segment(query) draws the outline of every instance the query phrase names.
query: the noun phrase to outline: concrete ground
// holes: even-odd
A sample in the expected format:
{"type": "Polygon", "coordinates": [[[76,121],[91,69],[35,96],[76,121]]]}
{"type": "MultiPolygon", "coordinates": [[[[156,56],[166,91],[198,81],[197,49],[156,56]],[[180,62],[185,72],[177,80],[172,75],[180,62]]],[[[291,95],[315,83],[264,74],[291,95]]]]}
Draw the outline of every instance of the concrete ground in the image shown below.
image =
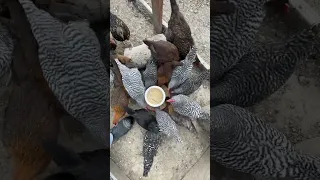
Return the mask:
{"type": "MultiPolygon", "coordinates": [[[[122,137],[119,141],[112,145],[111,152],[111,158],[120,169],[132,180],[142,179],[159,180],[167,179],[168,180],[178,180],[183,178],[192,167],[192,166],[198,162],[201,157],[209,147],[209,140],[204,132],[197,135],[193,134],[183,127],[178,127],[183,142],[178,145],[174,139],[167,139],[160,147],[156,156],[152,167],[147,178],[142,177],[143,169],[143,164],[142,147],[145,130],[141,128],[138,124],[134,124],[134,126],[126,136],[122,137]]],[[[125,22],[131,31],[131,36],[130,41],[135,46],[142,44],[143,39],[153,36],[153,27],[149,21],[131,4],[128,4],[126,0],[117,1],[115,0],[111,0],[110,10],[125,22]]],[[[185,14],[185,18],[191,23],[197,21],[198,28],[202,27],[202,33],[207,34],[207,36],[196,35],[199,37],[196,41],[200,56],[208,62],[209,58],[209,16],[206,20],[207,26],[203,26],[205,19],[199,21],[202,18],[203,14],[199,14],[187,12],[185,8],[181,10],[185,14]]],[[[208,86],[204,86],[191,96],[203,106],[209,105],[209,91],[208,86]]],[[[165,1],[164,8],[164,16],[169,18],[171,11],[168,9],[169,1],[165,1]]],[[[184,3],[190,6],[192,1],[188,1],[184,3]]],[[[208,13],[210,8],[206,6],[208,13]]],[[[113,117],[113,113],[111,112],[111,118],[113,117]]],[[[210,166],[208,162],[206,166],[210,166]]],[[[167,21],[169,19],[163,19],[167,21]]]]}

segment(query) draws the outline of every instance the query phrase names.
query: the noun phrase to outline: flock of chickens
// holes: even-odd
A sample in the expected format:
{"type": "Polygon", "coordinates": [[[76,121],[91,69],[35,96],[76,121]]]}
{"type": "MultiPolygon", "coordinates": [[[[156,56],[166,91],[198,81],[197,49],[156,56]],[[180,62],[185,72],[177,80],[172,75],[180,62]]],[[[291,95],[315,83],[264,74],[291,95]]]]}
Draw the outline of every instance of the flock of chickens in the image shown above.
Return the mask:
{"type": "MultiPolygon", "coordinates": [[[[31,180],[44,171],[52,159],[62,169],[57,173],[49,176],[45,180],[78,179],[103,180],[110,175],[104,169],[109,169],[109,149],[99,149],[92,151],[77,153],[58,144],[58,137],[60,130],[60,119],[65,116],[74,118],[81,122],[105,147],[109,147],[108,133],[109,103],[115,112],[114,123],[120,120],[126,113],[140,125],[147,130],[144,139],[143,151],[144,159],[144,177],[150,170],[157,150],[163,139],[163,134],[175,137],[177,141],[181,141],[176,125],[180,116],[188,122],[210,120],[211,131],[210,148],[211,160],[229,169],[252,175],[277,178],[291,178],[299,180],[320,180],[320,159],[296,151],[284,135],[255,115],[244,109],[262,101],[279,89],[293,73],[296,65],[307,58],[319,48],[319,26],[315,25],[291,37],[283,44],[272,44],[261,47],[252,46],[265,14],[265,5],[271,2],[285,7],[285,1],[275,0],[249,0],[211,1],[212,10],[210,43],[211,49],[211,72],[194,70],[200,68],[196,53],[196,49],[189,26],[181,13],[175,0],[170,0],[172,12],[166,33],[166,41],[157,41],[143,40],[151,52],[153,59],[148,62],[144,70],[127,66],[128,58],[110,52],[110,64],[106,50],[109,45],[114,50],[117,46],[115,40],[122,41],[130,39],[130,31],[121,20],[112,14],[97,14],[88,6],[85,11],[74,3],[63,3],[59,1],[3,0],[0,10],[0,78],[8,74],[11,80],[6,81],[10,87],[7,107],[5,109],[2,141],[11,156],[14,168],[14,180],[31,180]],[[163,110],[156,109],[154,115],[144,101],[144,90],[155,84],[168,86],[170,97],[167,101],[170,105],[163,110]],[[211,93],[210,97],[211,109],[210,116],[195,102],[186,96],[197,90],[205,79],[210,79],[211,93]],[[142,109],[134,110],[128,107],[129,99],[135,100],[142,109]],[[109,102],[109,73],[112,74],[114,85],[109,102]],[[109,27],[105,22],[110,22],[110,44],[106,43],[109,27]]],[[[215,169],[211,169],[212,176],[220,178],[215,169]]],[[[110,6],[99,3],[100,9],[110,6]]]]}
{"type": "MultiPolygon", "coordinates": [[[[109,146],[108,139],[109,92],[108,93],[109,78],[107,69],[103,62],[105,61],[100,50],[101,45],[97,35],[109,29],[108,25],[100,27],[98,21],[93,22],[94,17],[80,18],[76,20],[63,20],[62,16],[68,15],[72,16],[77,11],[68,11],[61,15],[57,10],[61,10],[61,6],[75,9],[79,8],[66,3],[52,1],[45,5],[46,1],[16,0],[5,0],[1,2],[0,35],[0,67],[1,77],[7,74],[11,78],[7,82],[9,94],[7,106],[5,110],[3,119],[2,140],[4,146],[10,155],[13,166],[13,180],[31,180],[45,171],[52,159],[58,166],[58,172],[45,178],[46,180],[81,179],[101,180],[109,177],[109,172],[104,171],[109,168],[109,160],[110,156],[109,149],[104,148],[85,152],[77,153],[73,150],[66,148],[58,143],[58,136],[60,132],[60,118],[65,117],[74,118],[82,123],[92,134],[98,140],[107,147],[109,146]],[[93,31],[94,27],[101,31],[93,31]]],[[[107,15],[104,20],[101,15],[101,21],[109,22],[107,15]]]]}
{"type": "Polygon", "coordinates": [[[115,40],[120,41],[129,40],[130,36],[130,31],[123,21],[115,15],[111,13],[110,26],[110,43],[113,48],[110,52],[110,56],[111,68],[110,75],[113,87],[110,94],[111,102],[111,107],[114,112],[114,117],[113,122],[115,124],[124,117],[126,113],[130,114],[124,118],[133,117],[141,127],[147,130],[144,139],[143,147],[144,165],[144,169],[143,176],[147,176],[150,170],[158,148],[163,140],[164,134],[170,137],[174,137],[178,143],[182,141],[177,128],[175,124],[186,124],[180,121],[189,121],[186,127],[191,130],[195,129],[191,120],[210,121],[210,115],[196,102],[187,97],[197,90],[205,79],[209,79],[210,72],[200,66],[194,41],[191,35],[191,30],[182,13],[180,12],[179,7],[175,0],[170,0],[171,4],[171,15],[165,35],[167,41],[161,40],[143,40],[151,52],[152,58],[149,59],[144,69],[138,69],[138,67],[132,67],[131,62],[125,60],[114,52],[117,46],[115,40]],[[147,88],[155,85],[168,87],[169,93],[169,97],[166,102],[169,103],[164,110],[157,108],[153,110],[149,108],[145,101],[144,95],[147,88]],[[129,103],[129,99],[133,99],[142,109],[134,110],[128,107],[129,103]],[[155,116],[151,113],[155,110],[155,116]]]}
{"type": "MultiPolygon", "coordinates": [[[[265,5],[273,3],[286,7],[285,2],[279,3],[279,1],[253,0],[242,1],[230,0],[229,2],[235,5],[235,10],[233,14],[221,14],[211,18],[211,34],[210,38],[211,58],[211,93],[210,98],[211,124],[210,155],[212,160],[226,168],[250,175],[271,178],[290,178],[298,180],[313,180],[320,179],[320,158],[303,154],[295,150],[284,134],[272,127],[261,119],[244,108],[252,106],[267,98],[280,88],[289,78],[293,73],[297,64],[305,60],[320,47],[318,36],[319,32],[319,25],[315,25],[292,36],[283,44],[270,44],[260,47],[253,46],[256,35],[265,16],[265,5]]],[[[211,174],[219,179],[227,175],[219,173],[212,165],[211,174]]],[[[248,175],[245,179],[251,179],[248,175]]]]}

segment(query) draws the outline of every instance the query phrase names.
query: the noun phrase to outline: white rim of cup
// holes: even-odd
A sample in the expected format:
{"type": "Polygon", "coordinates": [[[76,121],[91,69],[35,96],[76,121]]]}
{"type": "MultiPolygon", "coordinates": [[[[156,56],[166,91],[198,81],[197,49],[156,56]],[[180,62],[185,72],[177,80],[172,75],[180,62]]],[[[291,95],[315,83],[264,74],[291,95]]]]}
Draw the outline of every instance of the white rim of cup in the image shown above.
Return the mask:
{"type": "Polygon", "coordinates": [[[166,96],[164,91],[161,87],[157,86],[150,86],[145,92],[145,100],[149,106],[156,108],[156,107],[160,107],[165,101],[166,96]],[[161,103],[155,105],[151,105],[153,104],[149,102],[147,98],[147,93],[148,93],[150,89],[151,89],[153,88],[158,89],[162,92],[163,96],[163,98],[161,102],[161,103]]]}

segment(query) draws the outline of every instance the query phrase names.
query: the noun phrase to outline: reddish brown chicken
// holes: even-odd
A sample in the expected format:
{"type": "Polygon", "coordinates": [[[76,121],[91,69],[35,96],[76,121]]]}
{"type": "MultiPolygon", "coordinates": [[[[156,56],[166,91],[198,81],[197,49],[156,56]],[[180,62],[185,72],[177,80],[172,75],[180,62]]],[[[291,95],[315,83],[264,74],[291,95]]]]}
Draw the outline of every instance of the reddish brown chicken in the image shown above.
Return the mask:
{"type": "Polygon", "coordinates": [[[177,61],[173,61],[171,62],[167,62],[163,64],[161,64],[158,68],[158,75],[157,73],[158,79],[158,86],[167,85],[169,82],[172,76],[173,70],[176,68],[174,67],[181,66],[182,64],[182,63],[177,61]]]}
{"type": "Polygon", "coordinates": [[[114,111],[113,124],[117,124],[122,117],[126,114],[126,112],[124,108],[128,106],[130,97],[124,87],[122,81],[122,77],[119,69],[114,59],[112,58],[110,58],[110,60],[113,66],[111,68],[114,73],[114,87],[112,91],[111,92],[110,99],[111,97],[111,107],[113,110],[114,111]]]}
{"type": "Polygon", "coordinates": [[[1,19],[2,23],[6,24],[17,39],[17,43],[15,46],[12,68],[13,76],[13,86],[7,107],[5,111],[4,122],[3,137],[2,142],[11,155],[14,165],[13,180],[32,180],[46,168],[51,161],[51,157],[43,148],[42,141],[45,140],[57,141],[59,129],[59,119],[64,112],[60,105],[51,91],[47,83],[43,77],[38,57],[37,43],[32,34],[30,27],[23,10],[19,3],[15,0],[5,1],[9,8],[12,22],[1,19]]]}
{"type": "Polygon", "coordinates": [[[153,58],[156,59],[158,66],[167,62],[171,62],[175,61],[179,62],[180,61],[179,56],[179,52],[177,47],[173,44],[167,41],[160,40],[160,41],[143,40],[143,42],[147,45],[151,52],[153,58]]]}

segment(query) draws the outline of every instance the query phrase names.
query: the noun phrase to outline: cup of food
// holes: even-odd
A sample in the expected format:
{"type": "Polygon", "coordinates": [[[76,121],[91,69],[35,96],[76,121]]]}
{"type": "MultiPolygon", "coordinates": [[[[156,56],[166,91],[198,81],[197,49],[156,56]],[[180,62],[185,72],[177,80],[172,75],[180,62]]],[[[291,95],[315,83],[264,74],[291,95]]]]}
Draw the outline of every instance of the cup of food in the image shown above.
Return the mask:
{"type": "Polygon", "coordinates": [[[155,108],[158,107],[160,107],[165,101],[166,96],[164,91],[161,87],[157,86],[152,86],[148,88],[145,93],[145,100],[148,105],[155,108]]]}

